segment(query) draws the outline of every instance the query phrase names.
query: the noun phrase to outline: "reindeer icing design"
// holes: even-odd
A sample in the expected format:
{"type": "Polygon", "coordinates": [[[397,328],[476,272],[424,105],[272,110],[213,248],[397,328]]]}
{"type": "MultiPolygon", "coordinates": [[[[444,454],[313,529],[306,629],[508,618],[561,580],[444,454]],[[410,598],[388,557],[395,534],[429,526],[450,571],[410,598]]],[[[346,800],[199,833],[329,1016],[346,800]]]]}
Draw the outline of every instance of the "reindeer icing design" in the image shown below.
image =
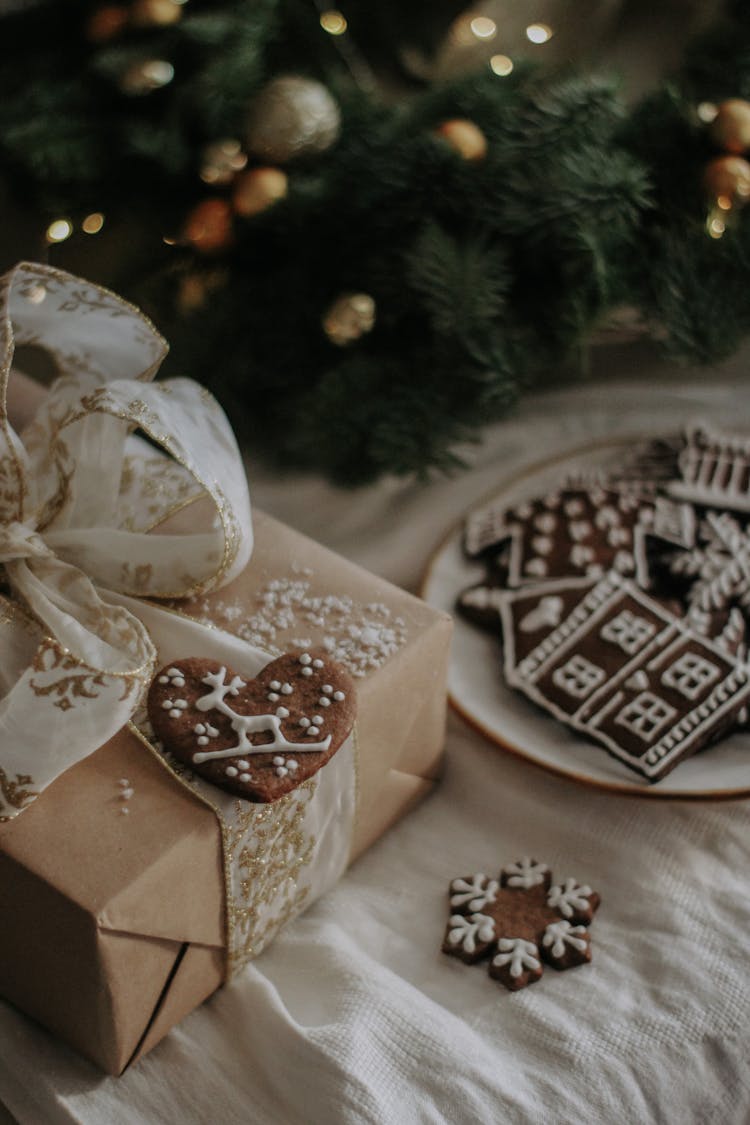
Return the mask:
{"type": "Polygon", "coordinates": [[[194,763],[199,764],[206,761],[255,754],[264,754],[274,751],[290,751],[296,753],[328,750],[331,743],[331,735],[319,742],[294,743],[286,739],[282,732],[280,719],[276,714],[254,715],[241,715],[236,713],[226,701],[227,696],[235,697],[246,684],[239,676],[233,676],[230,682],[226,683],[226,669],[222,666],[218,672],[207,674],[202,681],[212,690],[196,701],[195,708],[202,712],[216,710],[230,719],[232,729],[238,736],[237,745],[221,750],[196,752],[193,756],[194,763]],[[272,742],[253,746],[247,735],[269,731],[273,737],[272,742]]]}

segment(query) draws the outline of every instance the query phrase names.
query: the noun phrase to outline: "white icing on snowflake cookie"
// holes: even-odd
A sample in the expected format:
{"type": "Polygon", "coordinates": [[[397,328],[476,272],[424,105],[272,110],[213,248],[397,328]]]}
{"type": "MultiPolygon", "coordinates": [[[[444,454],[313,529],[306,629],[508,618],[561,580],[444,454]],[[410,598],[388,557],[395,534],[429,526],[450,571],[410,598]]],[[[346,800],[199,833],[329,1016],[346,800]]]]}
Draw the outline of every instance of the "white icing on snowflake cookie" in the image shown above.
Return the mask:
{"type": "Polygon", "coordinates": [[[489,958],[489,975],[513,992],[530,984],[542,977],[543,960],[557,969],[568,969],[591,960],[590,939],[586,928],[599,904],[599,896],[589,887],[570,878],[553,888],[550,870],[546,865],[526,856],[504,866],[498,880],[479,874],[454,879],[450,885],[451,914],[443,941],[443,951],[470,964],[489,958]]]}

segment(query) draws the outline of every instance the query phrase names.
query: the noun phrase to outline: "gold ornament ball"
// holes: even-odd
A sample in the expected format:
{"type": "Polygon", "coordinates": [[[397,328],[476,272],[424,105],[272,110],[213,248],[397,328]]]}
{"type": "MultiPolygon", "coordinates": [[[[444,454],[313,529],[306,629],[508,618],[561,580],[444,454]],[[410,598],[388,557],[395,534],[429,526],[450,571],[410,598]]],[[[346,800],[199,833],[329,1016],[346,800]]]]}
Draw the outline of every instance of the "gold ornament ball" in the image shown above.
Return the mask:
{"type": "Polygon", "coordinates": [[[288,191],[288,177],[281,169],[273,167],[259,167],[238,176],[234,184],[232,200],[235,212],[244,217],[250,217],[261,213],[286,196],[288,191]]]}
{"type": "Polygon", "coordinates": [[[320,154],[332,146],[338,138],[341,125],[340,111],[337,103],[324,85],[311,79],[290,75],[274,79],[258,94],[251,105],[247,124],[246,145],[253,154],[274,164],[283,164],[297,157],[320,154]]]}
{"type": "Polygon", "coordinates": [[[328,309],[322,321],[322,327],[330,342],[340,347],[345,347],[353,343],[372,330],[375,324],[376,308],[374,299],[367,293],[346,293],[338,297],[328,309]]]}
{"type": "Polygon", "coordinates": [[[750,199],[750,163],[740,156],[723,156],[714,159],[706,166],[703,178],[704,188],[709,198],[717,203],[721,209],[728,210],[735,205],[742,205],[750,199]]]}
{"type": "Polygon", "coordinates": [[[225,200],[220,198],[210,198],[199,203],[189,212],[184,229],[184,237],[198,253],[208,255],[217,254],[228,248],[233,241],[231,205],[225,200]]]}
{"type": "Polygon", "coordinates": [[[730,153],[739,154],[745,152],[750,146],[750,102],[737,98],[725,100],[719,105],[716,115],[710,127],[710,134],[713,141],[720,147],[730,153]]]}
{"type": "Polygon", "coordinates": [[[205,183],[225,185],[231,182],[237,172],[243,169],[247,163],[247,155],[242,151],[240,142],[233,138],[226,138],[208,145],[203,149],[202,156],[203,162],[200,173],[201,178],[205,183]]]}
{"type": "Polygon", "coordinates": [[[487,150],[487,141],[482,131],[472,121],[463,119],[452,119],[442,123],[437,127],[436,132],[457,154],[467,161],[480,161],[485,157],[487,150]]]}
{"type": "Polygon", "coordinates": [[[105,43],[119,35],[127,26],[129,19],[129,11],[121,5],[108,5],[97,9],[90,15],[85,28],[86,35],[89,41],[95,43],[105,43]]]}
{"type": "Polygon", "coordinates": [[[146,27],[169,26],[179,21],[182,16],[182,5],[174,0],[135,0],[131,8],[131,22],[138,27],[146,27]]]}
{"type": "Polygon", "coordinates": [[[223,268],[212,268],[209,272],[191,273],[183,277],[178,287],[178,306],[181,313],[187,316],[204,307],[209,297],[211,292],[226,285],[228,278],[227,273],[223,268]]]}
{"type": "Polygon", "coordinates": [[[128,67],[120,79],[120,88],[127,95],[139,97],[148,95],[170,83],[174,77],[174,68],[167,60],[152,59],[135,63],[128,67]]]}

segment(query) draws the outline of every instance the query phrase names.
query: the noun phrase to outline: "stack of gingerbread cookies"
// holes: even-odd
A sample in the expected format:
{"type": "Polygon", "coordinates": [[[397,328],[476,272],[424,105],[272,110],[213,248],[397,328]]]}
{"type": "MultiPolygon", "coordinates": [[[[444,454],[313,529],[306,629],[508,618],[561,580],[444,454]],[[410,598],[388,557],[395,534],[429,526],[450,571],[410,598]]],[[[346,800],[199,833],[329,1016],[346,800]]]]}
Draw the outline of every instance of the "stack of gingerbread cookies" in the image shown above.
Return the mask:
{"type": "Polygon", "coordinates": [[[746,637],[750,620],[750,440],[700,424],[690,427],[679,440],[656,442],[614,472],[563,481],[558,489],[510,508],[490,504],[472,513],[465,523],[464,548],[469,557],[485,563],[485,579],[458,595],[458,608],[466,618],[503,638],[505,680],[559,720],[592,739],[649,782],[659,781],[681,762],[745,722],[750,690],[746,637]]]}

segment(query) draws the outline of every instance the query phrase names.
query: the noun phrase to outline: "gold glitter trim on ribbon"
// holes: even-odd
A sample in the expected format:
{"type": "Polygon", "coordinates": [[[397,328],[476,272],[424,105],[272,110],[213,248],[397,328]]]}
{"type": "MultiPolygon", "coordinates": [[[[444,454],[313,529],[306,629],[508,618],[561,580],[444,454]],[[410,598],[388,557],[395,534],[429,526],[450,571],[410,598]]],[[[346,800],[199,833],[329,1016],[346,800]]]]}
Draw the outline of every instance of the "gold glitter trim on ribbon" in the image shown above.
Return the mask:
{"type": "MultiPolygon", "coordinates": [[[[319,838],[306,827],[305,821],[313,801],[320,799],[319,784],[322,770],[277,801],[266,804],[256,804],[231,797],[193,774],[188,767],[166,758],[153,744],[146,729],[131,721],[129,729],[159,763],[179,784],[214,812],[219,825],[222,847],[225,913],[225,981],[239,972],[264,949],[281,928],[300,913],[311,901],[311,884],[301,885],[301,875],[314,864],[318,849],[326,846],[325,838],[319,838]]],[[[354,763],[357,755],[356,726],[351,737],[354,763]]],[[[346,743],[336,754],[345,752],[346,743]]],[[[342,869],[349,854],[343,858],[342,869]]]]}
{"type": "MultiPolygon", "coordinates": [[[[33,801],[38,795],[38,793],[26,787],[34,785],[33,778],[29,775],[17,773],[14,780],[9,779],[4,770],[0,766],[0,790],[5,805],[20,811],[33,801]]],[[[3,815],[0,819],[0,823],[8,821],[11,817],[3,815]]]]}

